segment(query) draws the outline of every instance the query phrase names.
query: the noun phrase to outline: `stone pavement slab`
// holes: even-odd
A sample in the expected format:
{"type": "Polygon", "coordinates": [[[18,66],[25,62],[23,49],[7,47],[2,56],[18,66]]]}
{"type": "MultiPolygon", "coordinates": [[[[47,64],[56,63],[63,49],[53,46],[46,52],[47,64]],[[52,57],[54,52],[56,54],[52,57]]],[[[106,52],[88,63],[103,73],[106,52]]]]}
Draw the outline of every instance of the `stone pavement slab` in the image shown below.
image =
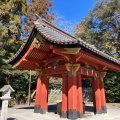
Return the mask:
{"type": "MultiPolygon", "coordinates": [[[[46,114],[44,114],[34,113],[34,111],[33,106],[27,107],[19,107],[9,108],[8,111],[8,119],[6,120],[68,120],[64,118],[59,118],[61,117],[57,114],[55,114],[55,112],[56,106],[54,105],[50,105],[48,111],[50,111],[46,114]]],[[[87,105],[86,110],[84,117],[85,118],[76,119],[79,120],[120,120],[120,107],[112,106],[107,106],[107,109],[108,113],[106,114],[94,115],[92,105],[87,105]]]]}

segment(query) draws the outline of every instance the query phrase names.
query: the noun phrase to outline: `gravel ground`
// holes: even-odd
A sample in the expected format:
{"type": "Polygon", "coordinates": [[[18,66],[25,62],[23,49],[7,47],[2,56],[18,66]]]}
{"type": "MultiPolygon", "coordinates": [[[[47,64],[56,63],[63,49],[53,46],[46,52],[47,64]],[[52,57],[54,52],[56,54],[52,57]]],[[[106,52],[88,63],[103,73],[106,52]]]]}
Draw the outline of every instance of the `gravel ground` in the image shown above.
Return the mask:
{"type": "MultiPolygon", "coordinates": [[[[28,107],[24,106],[18,106],[16,107],[8,108],[8,119],[6,120],[65,120],[67,119],[59,118],[61,117],[57,114],[55,114],[56,106],[57,105],[49,105],[48,112],[47,114],[41,114],[37,113],[37,114],[32,111],[34,111],[34,107],[32,106],[28,107]]],[[[120,120],[120,106],[119,106],[120,104],[116,105],[118,104],[113,105],[115,104],[109,104],[107,105],[107,109],[108,113],[107,114],[95,115],[94,116],[92,104],[88,104],[86,105],[86,109],[85,113],[84,118],[78,119],[76,120],[120,120]]]]}

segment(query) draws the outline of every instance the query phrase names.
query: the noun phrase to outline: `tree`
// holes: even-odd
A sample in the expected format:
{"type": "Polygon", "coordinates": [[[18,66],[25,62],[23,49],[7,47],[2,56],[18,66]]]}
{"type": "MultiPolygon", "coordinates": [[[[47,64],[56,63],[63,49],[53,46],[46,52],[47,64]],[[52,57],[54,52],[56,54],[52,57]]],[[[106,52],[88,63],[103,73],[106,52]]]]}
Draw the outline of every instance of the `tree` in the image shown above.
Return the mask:
{"type": "Polygon", "coordinates": [[[53,19],[54,21],[54,15],[53,11],[50,15],[50,9],[51,11],[52,4],[51,0],[30,0],[32,1],[28,4],[28,8],[26,16],[26,22],[25,20],[26,23],[25,28],[23,29],[25,29],[24,33],[29,34],[32,29],[34,21],[35,21],[41,17],[45,19],[50,22],[52,22],[53,19]]]}
{"type": "Polygon", "coordinates": [[[74,29],[75,29],[77,24],[76,23],[69,20],[66,20],[65,17],[60,14],[61,13],[56,12],[54,13],[55,19],[53,22],[53,24],[57,27],[62,29],[60,30],[62,30],[72,35],[74,34],[74,29]]]}
{"type": "Polygon", "coordinates": [[[26,0],[2,0],[0,3],[0,49],[0,63],[1,67],[0,68],[0,72],[1,80],[5,80],[6,82],[4,83],[9,84],[10,82],[10,78],[11,80],[16,73],[18,76],[20,71],[16,71],[16,70],[11,68],[11,66],[6,63],[6,59],[7,60],[12,56],[13,56],[16,51],[17,51],[20,46],[22,42],[20,38],[21,27],[22,27],[21,23],[21,19],[22,15],[24,15],[26,11],[26,4],[27,6],[26,0]]]}
{"type": "Polygon", "coordinates": [[[85,27],[85,32],[81,33],[78,32],[79,35],[76,36],[81,37],[86,41],[90,43],[95,45],[95,47],[96,47],[102,51],[107,53],[107,54],[111,55],[115,57],[117,56],[117,59],[120,59],[120,6],[120,1],[118,0],[101,0],[100,2],[96,3],[94,9],[89,12],[89,16],[85,18],[85,22],[87,25],[85,27]]]}
{"type": "Polygon", "coordinates": [[[20,38],[21,26],[21,16],[22,16],[26,13],[27,7],[26,8],[27,4],[26,0],[1,0],[0,5],[0,34],[1,32],[0,38],[0,42],[4,45],[12,43],[14,41],[18,40],[20,38]]]}
{"type": "Polygon", "coordinates": [[[104,80],[105,84],[106,94],[107,99],[105,99],[109,102],[119,102],[120,100],[120,74],[118,73],[113,72],[109,71],[108,73],[107,71],[107,74],[104,80]]]}
{"type": "MultiPolygon", "coordinates": [[[[27,90],[25,86],[28,86],[28,82],[29,76],[28,71],[17,70],[17,69],[12,68],[12,66],[7,64],[7,60],[11,58],[17,51],[20,47],[23,42],[24,41],[22,32],[24,32],[23,26],[23,22],[28,26],[30,25],[30,29],[32,29],[33,21],[37,19],[34,13],[34,12],[40,16],[41,14],[42,18],[44,16],[47,20],[51,20],[53,16],[48,14],[49,7],[52,6],[52,2],[49,1],[51,0],[37,0],[31,1],[33,2],[29,4],[26,0],[1,0],[0,3],[0,87],[1,87],[6,84],[11,84],[15,90],[16,91],[14,95],[13,94],[14,99],[18,100],[18,104],[19,102],[19,100],[23,99],[23,101],[26,100],[26,96],[28,95],[28,88],[27,90]],[[27,17],[30,24],[29,24],[25,21],[23,21],[23,17],[27,17]]],[[[26,34],[24,37],[26,38],[26,34]]]]}
{"type": "MultiPolygon", "coordinates": [[[[120,6],[120,1],[118,0],[100,0],[100,2],[96,3],[94,7],[94,9],[89,11],[89,16],[85,18],[84,23],[83,21],[79,23],[79,24],[75,30],[75,35],[76,37],[80,37],[87,42],[94,45],[96,48],[120,60],[120,6]]],[[[108,71],[106,76],[105,79],[105,85],[107,97],[109,102],[118,102],[120,99],[120,77],[120,73],[116,73],[114,72],[108,71]]]]}
{"type": "Polygon", "coordinates": [[[76,27],[74,32],[74,36],[79,37],[81,37],[82,33],[85,31],[85,27],[87,27],[87,25],[85,21],[84,20],[82,21],[79,23],[78,23],[77,27],[76,27]]]}

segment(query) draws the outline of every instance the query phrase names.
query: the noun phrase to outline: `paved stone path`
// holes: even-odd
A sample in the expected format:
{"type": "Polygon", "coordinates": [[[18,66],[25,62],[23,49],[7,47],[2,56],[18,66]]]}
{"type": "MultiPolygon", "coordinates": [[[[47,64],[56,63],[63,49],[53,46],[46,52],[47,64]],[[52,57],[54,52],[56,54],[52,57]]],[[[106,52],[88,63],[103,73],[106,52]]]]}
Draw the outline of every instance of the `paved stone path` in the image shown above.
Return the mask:
{"type": "MultiPolygon", "coordinates": [[[[33,106],[29,107],[21,107],[9,108],[8,111],[8,119],[6,120],[67,120],[63,118],[59,118],[61,117],[57,114],[56,115],[54,110],[56,109],[56,106],[52,105],[50,105],[49,108],[48,112],[49,111],[47,114],[43,114],[35,113],[33,111],[33,106]]],[[[86,113],[85,111],[86,115],[85,113],[84,118],[78,119],[76,120],[120,120],[120,107],[108,106],[107,105],[107,109],[108,113],[107,114],[95,115],[94,116],[93,110],[93,106],[92,108],[90,104],[89,106],[86,107],[86,113]]]]}

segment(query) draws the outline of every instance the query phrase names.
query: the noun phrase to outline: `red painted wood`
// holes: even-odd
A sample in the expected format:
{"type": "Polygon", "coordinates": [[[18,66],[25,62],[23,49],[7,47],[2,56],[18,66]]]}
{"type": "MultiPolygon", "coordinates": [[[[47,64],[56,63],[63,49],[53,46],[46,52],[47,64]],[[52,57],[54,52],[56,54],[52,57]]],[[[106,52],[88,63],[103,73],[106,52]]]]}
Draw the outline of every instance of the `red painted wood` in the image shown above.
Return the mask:
{"type": "Polygon", "coordinates": [[[94,78],[92,78],[92,89],[93,97],[93,101],[94,111],[96,109],[96,105],[95,96],[95,85],[94,78]]]}
{"type": "Polygon", "coordinates": [[[80,56],[81,56],[80,62],[81,61],[85,63],[88,63],[86,62],[91,63],[91,65],[95,66],[96,63],[96,66],[101,67],[101,66],[105,66],[110,70],[120,71],[120,70],[119,66],[118,68],[117,65],[110,63],[109,62],[97,57],[98,56],[95,56],[86,52],[82,50],[77,54],[80,56]]]}
{"type": "Polygon", "coordinates": [[[100,82],[101,88],[100,86],[101,90],[100,93],[101,91],[101,106],[104,106],[105,108],[106,104],[106,99],[105,95],[104,84],[103,80],[100,80],[100,82]]]}
{"type": "MultiPolygon", "coordinates": [[[[55,67],[47,68],[42,69],[42,73],[46,75],[53,75],[51,76],[56,75],[58,75],[67,73],[67,70],[65,66],[63,65],[59,66],[58,66],[54,68],[55,67]]],[[[100,73],[100,72],[93,70],[83,67],[81,67],[81,70],[80,68],[78,72],[82,74],[81,75],[88,77],[95,77],[95,73],[98,77],[100,73]]]]}
{"type": "Polygon", "coordinates": [[[96,105],[95,104],[96,107],[97,112],[99,110],[101,110],[101,98],[100,89],[99,78],[95,78],[94,80],[95,94],[95,103],[96,105]]]}
{"type": "Polygon", "coordinates": [[[62,105],[61,112],[62,112],[66,113],[67,111],[67,100],[68,93],[68,89],[67,85],[68,87],[67,82],[68,82],[67,79],[67,74],[63,74],[62,77],[63,78],[62,83],[62,105]]]}
{"type": "Polygon", "coordinates": [[[41,79],[38,77],[36,89],[36,93],[35,104],[36,105],[40,106],[41,104],[41,96],[42,84],[41,79]]]}
{"type": "Polygon", "coordinates": [[[67,73],[67,71],[64,65],[63,66],[55,67],[42,69],[42,73],[46,75],[53,75],[60,74],[67,73]]]}
{"type": "Polygon", "coordinates": [[[48,92],[49,82],[49,78],[46,77],[48,76],[42,76],[42,84],[41,97],[41,109],[43,110],[47,109],[48,105],[48,92]]]}
{"type": "Polygon", "coordinates": [[[48,54],[47,53],[46,51],[35,48],[32,50],[38,53],[44,54],[48,54]]]}
{"type": "Polygon", "coordinates": [[[76,76],[69,74],[68,77],[68,110],[72,110],[70,109],[75,110],[77,111],[77,86],[76,85],[77,81],[76,76]]]}
{"type": "Polygon", "coordinates": [[[77,76],[77,110],[79,113],[83,113],[83,105],[82,92],[82,82],[81,75],[79,73],[77,76]]]}
{"type": "Polygon", "coordinates": [[[43,61],[41,61],[38,59],[33,58],[29,57],[26,57],[26,60],[30,62],[41,64],[43,64],[43,61]]]}

